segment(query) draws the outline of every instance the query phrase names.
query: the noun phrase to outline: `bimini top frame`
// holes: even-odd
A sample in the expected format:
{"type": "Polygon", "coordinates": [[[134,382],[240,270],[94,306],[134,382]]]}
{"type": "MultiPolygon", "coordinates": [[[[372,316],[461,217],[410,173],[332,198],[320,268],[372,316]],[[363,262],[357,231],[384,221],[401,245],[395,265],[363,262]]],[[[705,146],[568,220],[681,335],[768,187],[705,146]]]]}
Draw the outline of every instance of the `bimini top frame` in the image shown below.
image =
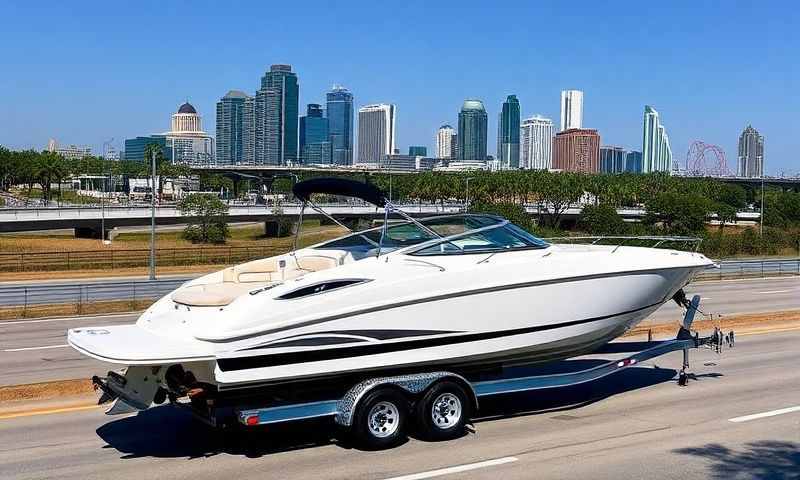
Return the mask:
{"type": "Polygon", "coordinates": [[[388,215],[393,211],[435,237],[442,238],[438,233],[411,217],[388,201],[382,191],[374,185],[347,179],[338,178],[322,177],[299,182],[293,185],[292,192],[302,203],[298,223],[293,244],[293,252],[297,249],[304,211],[307,206],[349,231],[353,233],[353,230],[337,220],[311,201],[311,196],[316,193],[354,197],[359,198],[380,208],[384,208],[384,219],[378,244],[363,235],[364,240],[378,247],[376,257],[380,256],[382,245],[388,226],[388,215]]]}

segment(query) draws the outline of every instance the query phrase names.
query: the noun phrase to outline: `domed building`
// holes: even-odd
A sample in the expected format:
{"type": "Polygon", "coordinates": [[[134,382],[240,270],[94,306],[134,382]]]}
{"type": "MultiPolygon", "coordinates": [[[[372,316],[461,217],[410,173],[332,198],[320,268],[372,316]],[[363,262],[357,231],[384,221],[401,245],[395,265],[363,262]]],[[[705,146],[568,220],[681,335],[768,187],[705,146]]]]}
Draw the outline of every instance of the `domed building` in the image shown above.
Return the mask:
{"type": "Polygon", "coordinates": [[[202,130],[202,118],[188,101],[181,105],[171,118],[171,131],[164,133],[167,149],[171,150],[171,156],[173,163],[207,164],[214,162],[214,138],[202,130]]]}

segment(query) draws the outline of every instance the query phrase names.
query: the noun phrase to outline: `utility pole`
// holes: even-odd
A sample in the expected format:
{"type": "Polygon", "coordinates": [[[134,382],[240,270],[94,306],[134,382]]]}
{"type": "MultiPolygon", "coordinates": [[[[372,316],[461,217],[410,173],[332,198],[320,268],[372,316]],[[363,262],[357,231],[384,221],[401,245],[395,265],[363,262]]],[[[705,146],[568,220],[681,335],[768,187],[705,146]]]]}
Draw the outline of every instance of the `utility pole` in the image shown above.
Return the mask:
{"type": "Polygon", "coordinates": [[[101,196],[101,242],[105,244],[106,239],[105,232],[105,199],[108,188],[109,177],[107,169],[108,155],[107,146],[113,142],[113,138],[103,144],[103,173],[105,174],[103,180],[103,188],[101,196]]]}
{"type": "Polygon", "coordinates": [[[764,215],[764,177],[762,171],[761,180],[761,191],[760,214],[760,236],[763,237],[764,215]]]}
{"type": "Polygon", "coordinates": [[[156,280],[155,263],[155,236],[156,230],[155,225],[155,206],[156,184],[156,153],[153,149],[151,152],[152,167],[151,186],[151,224],[150,247],[149,272],[149,280],[156,280]]]}
{"type": "Polygon", "coordinates": [[[468,177],[467,179],[466,177],[466,193],[465,208],[465,212],[469,211],[470,198],[469,191],[469,181],[473,179],[472,177],[468,177]]]}

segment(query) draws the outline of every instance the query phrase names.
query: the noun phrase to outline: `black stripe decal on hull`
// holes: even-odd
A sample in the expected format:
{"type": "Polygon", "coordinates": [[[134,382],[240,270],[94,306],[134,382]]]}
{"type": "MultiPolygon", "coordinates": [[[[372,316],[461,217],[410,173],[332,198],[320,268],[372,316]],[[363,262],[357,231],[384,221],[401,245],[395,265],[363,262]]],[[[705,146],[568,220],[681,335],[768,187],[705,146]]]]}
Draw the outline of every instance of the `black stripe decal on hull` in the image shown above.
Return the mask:
{"type": "Polygon", "coordinates": [[[293,343],[299,341],[304,341],[306,346],[322,345],[338,343],[359,342],[367,341],[367,339],[378,340],[387,340],[412,337],[428,336],[449,334],[464,333],[460,331],[422,330],[384,329],[379,330],[351,330],[331,331],[313,332],[305,334],[287,337],[267,343],[245,348],[239,351],[255,350],[265,348],[279,348],[291,346],[298,346],[293,343]],[[336,335],[349,336],[349,338],[339,337],[325,337],[325,335],[336,335]],[[327,339],[337,338],[340,341],[327,340],[327,339]],[[314,340],[318,340],[322,343],[313,343],[314,340]]]}
{"type": "Polygon", "coordinates": [[[450,293],[389,304],[306,321],[287,326],[269,329],[250,334],[233,336],[224,338],[211,338],[197,337],[197,339],[213,343],[223,343],[251,338],[312,325],[329,322],[340,319],[413,305],[473,295],[553,284],[582,281],[628,275],[641,275],[674,270],[695,270],[701,267],[671,267],[655,269],[612,272],[572,277],[560,278],[489,287],[450,293]]]}
{"type": "Polygon", "coordinates": [[[218,358],[217,363],[221,371],[232,371],[285,365],[371,355],[416,349],[441,346],[507,337],[573,326],[638,312],[664,303],[659,302],[650,305],[619,313],[549,325],[543,325],[510,330],[451,336],[436,338],[393,342],[389,343],[364,345],[316,350],[312,350],[246,357],[228,358],[218,358]]]}

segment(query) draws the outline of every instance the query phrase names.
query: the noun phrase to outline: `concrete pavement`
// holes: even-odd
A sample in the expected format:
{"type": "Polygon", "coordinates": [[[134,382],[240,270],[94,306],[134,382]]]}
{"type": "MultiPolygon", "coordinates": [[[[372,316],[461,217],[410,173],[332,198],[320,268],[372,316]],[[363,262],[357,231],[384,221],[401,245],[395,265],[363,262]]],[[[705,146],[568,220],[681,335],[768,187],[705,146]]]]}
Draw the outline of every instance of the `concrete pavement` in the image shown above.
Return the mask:
{"type": "MultiPolygon", "coordinates": [[[[0,368],[0,385],[10,385],[44,381],[78,378],[87,378],[94,374],[107,372],[109,366],[81,355],[66,346],[65,332],[68,328],[133,323],[139,314],[54,319],[25,319],[10,321],[0,321],[0,368]]],[[[800,309],[800,277],[791,278],[744,280],[716,282],[703,282],[692,284],[686,289],[689,294],[699,293],[703,299],[701,305],[704,312],[723,315],[723,328],[725,315],[800,309]]],[[[684,312],[672,302],[668,302],[644,322],[654,324],[678,321],[684,312]]]]}
{"type": "Polygon", "coordinates": [[[263,432],[222,436],[192,421],[188,415],[167,406],[133,416],[105,418],[100,411],[46,415],[0,420],[0,472],[8,479],[78,478],[127,480],[182,478],[197,480],[232,477],[238,480],[269,478],[338,479],[493,479],[568,478],[591,479],[733,479],[800,478],[800,410],[784,410],[800,405],[800,369],[796,369],[800,332],[740,337],[734,350],[726,350],[721,358],[709,350],[693,351],[693,366],[697,379],[682,389],[672,379],[681,360],[678,352],[654,360],[656,364],[629,369],[589,385],[529,394],[511,395],[481,404],[483,419],[475,422],[475,433],[450,442],[432,443],[413,439],[392,451],[362,452],[333,439],[327,425],[317,422],[289,425],[263,432]],[[729,420],[760,413],[746,421],[729,420]]]}

